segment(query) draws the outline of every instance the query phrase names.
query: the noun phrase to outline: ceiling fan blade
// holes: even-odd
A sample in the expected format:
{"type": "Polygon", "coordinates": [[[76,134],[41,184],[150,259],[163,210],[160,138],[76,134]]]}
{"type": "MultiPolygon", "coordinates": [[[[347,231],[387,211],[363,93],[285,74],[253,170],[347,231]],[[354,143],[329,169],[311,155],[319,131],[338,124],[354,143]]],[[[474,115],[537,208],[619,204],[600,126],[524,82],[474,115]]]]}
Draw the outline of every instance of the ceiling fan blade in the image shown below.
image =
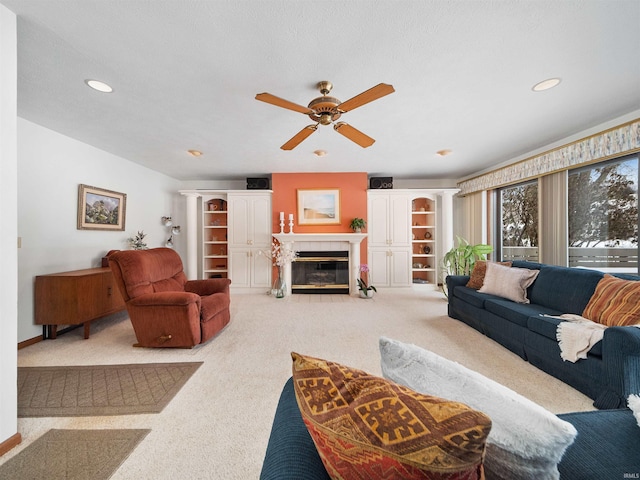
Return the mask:
{"type": "Polygon", "coordinates": [[[268,93],[261,93],[256,95],[255,99],[261,101],[280,107],[291,110],[301,113],[306,114],[311,114],[316,113],[312,109],[294,103],[284,99],[280,98],[268,93]]]}
{"type": "Polygon", "coordinates": [[[337,109],[342,112],[347,112],[392,93],[395,91],[392,85],[381,83],[358,95],[340,104],[337,109]]]}
{"type": "Polygon", "coordinates": [[[291,150],[294,148],[313,133],[317,130],[317,124],[315,125],[309,125],[305,127],[293,137],[279,148],[286,150],[291,150]]]}
{"type": "Polygon", "coordinates": [[[339,133],[364,148],[371,146],[375,141],[374,139],[370,137],[348,124],[343,122],[339,122],[334,125],[334,129],[339,133]]]}

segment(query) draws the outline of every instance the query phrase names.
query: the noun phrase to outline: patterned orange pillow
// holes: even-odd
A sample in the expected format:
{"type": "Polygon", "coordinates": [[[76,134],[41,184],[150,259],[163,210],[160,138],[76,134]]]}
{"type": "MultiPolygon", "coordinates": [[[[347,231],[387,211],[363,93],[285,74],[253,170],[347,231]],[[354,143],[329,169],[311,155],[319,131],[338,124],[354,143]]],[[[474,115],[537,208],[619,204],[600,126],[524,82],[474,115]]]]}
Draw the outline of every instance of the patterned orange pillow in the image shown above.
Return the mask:
{"type": "Polygon", "coordinates": [[[475,480],[484,478],[482,466],[486,439],[491,427],[489,417],[462,404],[419,393],[385,379],[332,362],[292,353],[294,386],[297,402],[303,418],[328,473],[332,479],[366,480],[384,479],[475,480]]]}
{"type": "MultiPolygon", "coordinates": [[[[470,288],[476,289],[480,289],[483,285],[487,267],[487,261],[483,260],[477,260],[471,273],[470,278],[466,286],[470,288]]],[[[508,267],[512,267],[512,261],[506,262],[496,262],[502,265],[508,267]]]]}
{"type": "Polygon", "coordinates": [[[603,278],[599,281],[593,294],[583,312],[582,316],[596,322],[609,326],[625,326],[629,325],[640,324],[640,281],[625,280],[606,274],[603,278]]]}

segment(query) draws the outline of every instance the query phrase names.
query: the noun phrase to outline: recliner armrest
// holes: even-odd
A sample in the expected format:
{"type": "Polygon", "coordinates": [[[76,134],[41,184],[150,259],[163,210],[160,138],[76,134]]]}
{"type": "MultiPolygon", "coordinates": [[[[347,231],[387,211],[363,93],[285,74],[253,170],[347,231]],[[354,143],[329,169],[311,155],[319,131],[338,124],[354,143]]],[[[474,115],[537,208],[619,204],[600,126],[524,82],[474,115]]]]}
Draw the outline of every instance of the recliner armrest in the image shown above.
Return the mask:
{"type": "Polygon", "coordinates": [[[191,292],[201,296],[205,296],[217,293],[224,293],[229,294],[229,285],[231,284],[231,280],[227,278],[211,278],[213,279],[190,280],[185,283],[184,287],[186,292],[191,292]]]}
{"type": "Polygon", "coordinates": [[[168,292],[159,292],[144,294],[130,300],[127,304],[132,307],[155,306],[184,306],[195,303],[199,305],[201,300],[199,294],[188,292],[170,291],[168,292]]]}

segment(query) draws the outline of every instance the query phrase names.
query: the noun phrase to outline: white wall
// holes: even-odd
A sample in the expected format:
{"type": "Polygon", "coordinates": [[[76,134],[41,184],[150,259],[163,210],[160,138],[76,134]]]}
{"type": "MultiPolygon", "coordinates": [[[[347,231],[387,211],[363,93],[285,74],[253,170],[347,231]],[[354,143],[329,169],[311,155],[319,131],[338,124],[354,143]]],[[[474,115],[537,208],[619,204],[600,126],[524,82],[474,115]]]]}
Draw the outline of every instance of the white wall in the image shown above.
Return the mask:
{"type": "Polygon", "coordinates": [[[16,138],[17,78],[17,49],[16,16],[0,4],[0,218],[2,218],[2,231],[0,238],[0,332],[0,443],[6,442],[17,434],[17,307],[17,289],[16,285],[17,271],[17,177],[16,138]]]}
{"type": "MultiPolygon", "coordinates": [[[[179,181],[50,130],[18,117],[18,232],[22,245],[18,252],[18,342],[42,335],[42,327],[34,324],[34,277],[39,275],[101,266],[101,258],[111,249],[128,249],[126,240],[140,229],[147,234],[146,240],[150,248],[163,246],[168,237],[168,229],[161,224],[161,217],[171,215],[178,226],[186,217],[186,208],[183,197],[177,193],[180,187],[179,181]],[[78,184],[85,184],[127,194],[125,231],[77,230],[78,184]]],[[[184,259],[186,250],[186,235],[174,237],[176,249],[184,259]]]]}

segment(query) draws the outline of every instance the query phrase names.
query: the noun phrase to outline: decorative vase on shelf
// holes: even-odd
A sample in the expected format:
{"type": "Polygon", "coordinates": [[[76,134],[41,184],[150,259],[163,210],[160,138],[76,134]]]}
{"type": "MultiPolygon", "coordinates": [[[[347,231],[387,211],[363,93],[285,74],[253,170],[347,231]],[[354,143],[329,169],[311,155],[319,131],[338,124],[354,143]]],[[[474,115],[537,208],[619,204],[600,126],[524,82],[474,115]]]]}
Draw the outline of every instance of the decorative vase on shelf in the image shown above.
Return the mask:
{"type": "Polygon", "coordinates": [[[277,272],[277,276],[273,283],[272,290],[272,294],[277,298],[283,298],[286,293],[286,285],[284,279],[283,269],[282,266],[278,266],[277,272]]]}
{"type": "Polygon", "coordinates": [[[370,290],[360,290],[359,293],[360,297],[365,299],[369,299],[373,298],[374,294],[374,292],[371,288],[370,290]]]}

